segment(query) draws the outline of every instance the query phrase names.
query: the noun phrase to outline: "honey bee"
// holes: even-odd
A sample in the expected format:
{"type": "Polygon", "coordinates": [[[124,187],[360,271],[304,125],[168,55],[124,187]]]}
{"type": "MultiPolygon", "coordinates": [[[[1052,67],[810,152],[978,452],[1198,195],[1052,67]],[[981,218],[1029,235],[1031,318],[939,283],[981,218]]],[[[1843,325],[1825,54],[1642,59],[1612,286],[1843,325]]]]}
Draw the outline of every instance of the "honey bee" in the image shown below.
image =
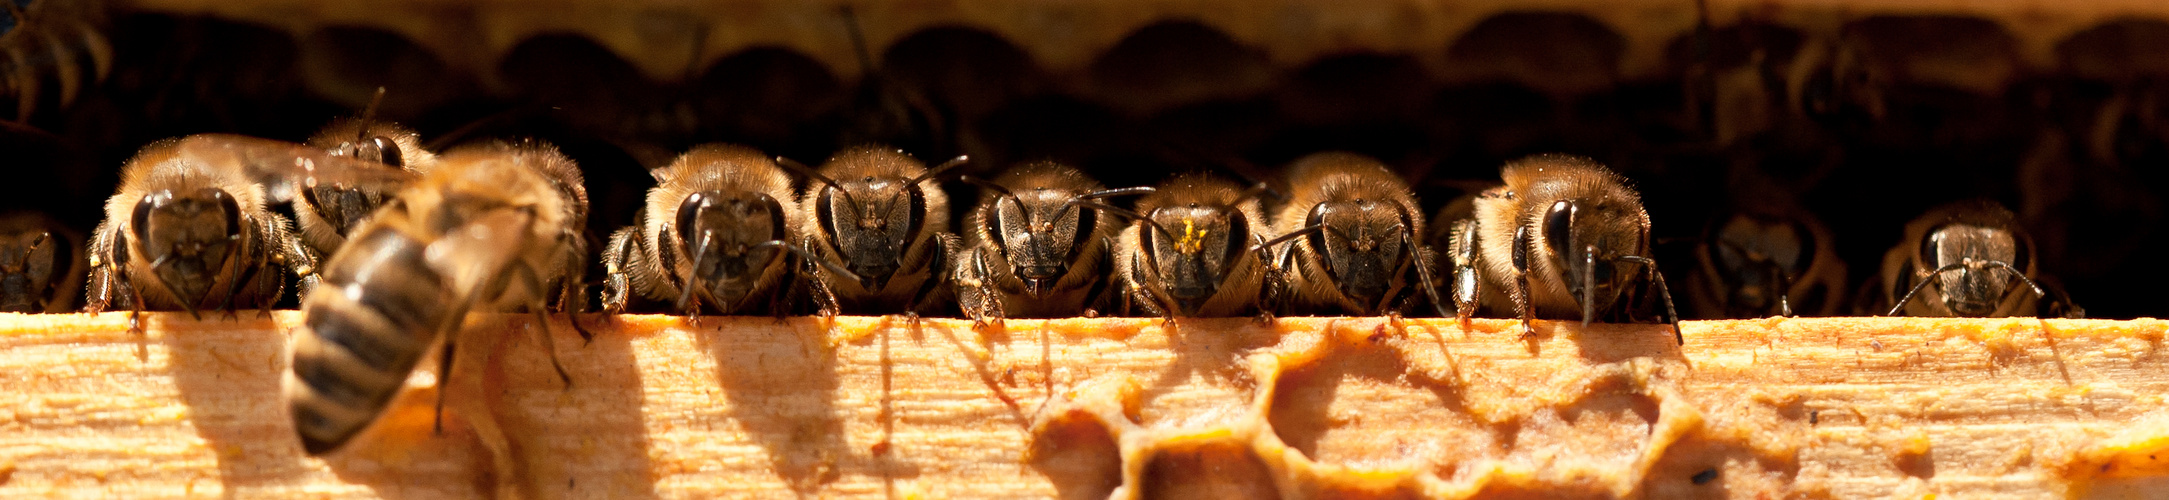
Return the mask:
{"type": "Polygon", "coordinates": [[[1618,175],[1589,159],[1562,155],[1540,155],[1511,162],[1501,170],[1505,185],[1482,192],[1474,201],[1474,219],[1458,223],[1455,258],[1473,257],[1472,265],[1457,272],[1456,297],[1479,297],[1483,306],[1499,310],[1511,307],[1521,319],[1524,338],[1533,336],[1532,318],[1581,318],[1584,325],[1596,320],[1634,320],[1633,312],[1647,306],[1651,287],[1664,307],[1663,320],[1672,325],[1679,342],[1678,318],[1663,278],[1650,254],[1650,222],[1637,194],[1618,175]],[[1468,284],[1477,291],[1463,295],[1458,282],[1470,270],[1483,277],[1468,284]]]}
{"type": "MultiPolygon", "coordinates": [[[[752,149],[734,145],[704,145],[690,150],[665,167],[651,171],[657,181],[638,217],[640,224],[616,231],[604,252],[605,286],[601,302],[608,313],[623,312],[636,293],[647,300],[672,301],[674,309],[696,317],[703,303],[724,314],[736,314],[766,301],[770,313],[779,316],[789,313],[789,287],[794,277],[787,252],[807,261],[820,262],[814,255],[799,246],[804,217],[786,172],[773,160],[752,149]]],[[[833,268],[827,271],[856,279],[847,269],[833,268]]]]}
{"type": "MultiPolygon", "coordinates": [[[[181,309],[200,319],[201,308],[231,312],[237,306],[247,304],[267,309],[283,296],[287,271],[301,277],[303,292],[315,283],[316,255],[292,236],[288,219],[266,209],[268,187],[257,180],[267,175],[287,175],[300,166],[356,164],[303,146],[245,137],[207,134],[150,144],[124,165],[120,187],[105,205],[106,220],[96,228],[90,247],[86,312],[97,313],[116,305],[131,308],[131,330],[140,331],[139,312],[145,309],[181,309]]],[[[280,192],[291,192],[293,184],[280,184],[280,192]]]]}
{"type": "MultiPolygon", "coordinates": [[[[373,120],[374,109],[384,93],[382,88],[360,118],[335,121],[307,141],[309,145],[327,150],[331,155],[353,158],[416,172],[426,171],[435,161],[435,155],[425,149],[414,131],[395,124],[373,120]]],[[[360,226],[390,194],[386,191],[367,189],[362,186],[333,186],[325,185],[302,190],[300,198],[294,200],[294,209],[302,240],[320,255],[328,255],[345,241],[345,236],[360,226]]]]}
{"type": "MultiPolygon", "coordinates": [[[[1907,224],[1902,242],[1885,254],[1878,297],[1896,300],[1876,304],[1887,315],[1958,317],[2036,316],[2042,299],[2050,296],[2037,281],[2033,241],[2017,222],[2015,214],[1992,201],[1974,200],[1939,206],[1907,224]]],[[[2076,311],[2068,302],[2056,305],[2076,311]]]]}
{"type": "Polygon", "coordinates": [[[1405,182],[1374,159],[1347,153],[1317,153],[1298,160],[1292,166],[1288,181],[1296,188],[1290,202],[1279,211],[1273,228],[1277,237],[1257,246],[1263,248],[1293,240],[1279,257],[1292,297],[1299,307],[1311,310],[1332,310],[1361,315],[1401,314],[1412,309],[1419,289],[1443,317],[1432,280],[1433,252],[1418,239],[1425,232],[1423,215],[1405,182]]]}
{"type": "Polygon", "coordinates": [[[1150,188],[1110,190],[1074,168],[1045,161],[1016,168],[990,182],[966,176],[964,180],[987,190],[968,218],[969,230],[965,236],[965,251],[958,260],[954,279],[961,308],[967,317],[981,322],[1012,317],[1059,317],[1094,314],[1102,306],[1111,262],[1107,255],[1116,226],[1102,219],[1093,201],[1112,196],[1147,192],[1150,188]]]}
{"type": "Polygon", "coordinates": [[[1688,301],[1695,315],[1707,319],[1752,318],[1795,315],[1834,316],[1843,304],[1845,264],[1836,258],[1831,233],[1818,220],[1803,212],[1792,211],[1742,210],[1734,213],[1708,228],[1693,252],[1698,263],[1687,286],[1688,301]]]}
{"type": "MultiPolygon", "coordinates": [[[[333,451],[375,420],[429,348],[441,344],[439,382],[449,377],[457,335],[468,312],[528,310],[537,316],[536,327],[546,349],[554,353],[546,317],[552,293],[562,309],[577,299],[586,251],[583,233],[589,204],[577,165],[548,145],[531,143],[474,145],[445,153],[435,168],[405,188],[364,223],[324,267],[325,283],[345,293],[311,294],[303,302],[305,334],[295,336],[291,344],[291,369],[285,380],[292,415],[304,450],[313,455],[333,451]]],[[[558,365],[557,374],[569,385],[571,377],[558,365]]]]}
{"type": "Polygon", "coordinates": [[[32,212],[17,212],[0,216],[0,312],[35,313],[57,313],[70,311],[83,283],[85,259],[80,235],[44,214],[32,212]]]}
{"type": "Polygon", "coordinates": [[[801,195],[805,245],[827,263],[805,267],[818,298],[834,298],[821,305],[824,314],[917,313],[934,305],[934,291],[942,289],[950,262],[961,246],[958,237],[948,233],[949,211],[946,196],[940,189],[924,189],[921,183],[967,162],[962,156],[931,169],[898,150],[863,146],[838,153],[817,171],[789,162],[782,163],[816,182],[801,195]],[[836,268],[848,270],[852,276],[827,271],[836,268]]]}
{"type": "Polygon", "coordinates": [[[1135,212],[1122,211],[1137,222],[1121,231],[1116,248],[1115,269],[1128,303],[1150,315],[1166,317],[1234,317],[1251,311],[1269,313],[1265,290],[1267,255],[1258,247],[1267,241],[1269,228],[1258,225],[1267,221],[1257,199],[1263,185],[1244,190],[1232,181],[1205,174],[1186,174],[1170,179],[1136,202],[1135,212]]]}

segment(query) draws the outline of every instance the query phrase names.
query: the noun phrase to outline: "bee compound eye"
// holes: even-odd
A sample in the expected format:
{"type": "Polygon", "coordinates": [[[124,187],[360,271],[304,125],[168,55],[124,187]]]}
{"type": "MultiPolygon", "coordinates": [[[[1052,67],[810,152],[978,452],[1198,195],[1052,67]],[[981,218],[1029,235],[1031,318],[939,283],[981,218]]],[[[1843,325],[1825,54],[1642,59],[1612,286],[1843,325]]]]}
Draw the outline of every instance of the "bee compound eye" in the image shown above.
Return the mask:
{"type": "Polygon", "coordinates": [[[1571,201],[1562,200],[1555,203],[1549,208],[1544,218],[1542,231],[1546,241],[1546,246],[1556,255],[1563,257],[1570,256],[1569,246],[1572,242],[1573,228],[1577,205],[1571,201]]]}
{"type": "Polygon", "coordinates": [[[377,151],[380,163],[397,167],[406,167],[400,146],[392,139],[378,135],[369,141],[377,151]]]}

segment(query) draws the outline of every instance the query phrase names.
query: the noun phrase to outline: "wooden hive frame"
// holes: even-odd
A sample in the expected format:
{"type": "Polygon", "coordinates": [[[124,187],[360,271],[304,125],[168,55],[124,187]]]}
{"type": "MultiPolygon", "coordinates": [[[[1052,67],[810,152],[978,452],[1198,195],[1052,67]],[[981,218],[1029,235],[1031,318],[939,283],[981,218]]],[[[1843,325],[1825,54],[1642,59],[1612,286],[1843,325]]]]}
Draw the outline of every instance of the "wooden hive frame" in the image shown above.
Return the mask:
{"type": "Polygon", "coordinates": [[[277,312],[267,319],[193,321],[180,314],[152,313],[147,337],[125,332],[126,314],[9,316],[1,333],[0,496],[647,497],[726,496],[1184,498],[1210,493],[1291,498],[1588,496],[1603,497],[1924,497],[2004,498],[2149,496],[2169,486],[2169,365],[2159,320],[1769,319],[1686,323],[1683,348],[1662,327],[1541,322],[1538,338],[1518,342],[1512,320],[1480,320],[1466,333],[1450,320],[1318,318],[1187,320],[1121,319],[1017,320],[978,331],[967,321],[865,317],[772,319],[627,316],[603,322],[589,345],[558,323],[560,356],[575,375],[570,389],[559,384],[523,316],[472,320],[449,390],[446,432],[431,433],[434,374],[419,375],[380,423],[326,459],[303,457],[285,413],[278,380],[298,312],[277,312]]]}

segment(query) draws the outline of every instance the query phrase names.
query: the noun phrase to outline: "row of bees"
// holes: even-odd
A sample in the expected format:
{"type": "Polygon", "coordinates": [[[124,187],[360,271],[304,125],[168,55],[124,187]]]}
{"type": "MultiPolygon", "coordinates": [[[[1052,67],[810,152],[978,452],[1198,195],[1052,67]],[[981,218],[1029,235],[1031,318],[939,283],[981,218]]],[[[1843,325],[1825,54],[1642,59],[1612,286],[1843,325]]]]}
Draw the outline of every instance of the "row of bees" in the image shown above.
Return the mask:
{"type": "MultiPolygon", "coordinates": [[[[1427,219],[1405,181],[1375,160],[1350,153],[1313,153],[1287,167],[1286,192],[1208,174],[1179,174],[1155,186],[1108,189],[1079,170],[1052,161],[1016,165],[991,178],[956,177],[983,190],[961,229],[953,232],[942,184],[965,157],[929,168],[903,151],[882,147],[849,148],[814,168],[737,145],[704,145],[651,172],[657,181],[635,226],[617,230],[601,250],[603,312],[653,311],[683,314],[943,314],[954,310],[975,321],[1108,314],[1180,317],[1321,314],[1520,318],[1525,337],[1534,318],[1678,323],[1672,296],[1651,250],[1650,219],[1627,180],[1589,159],[1544,154],[1505,164],[1499,185],[1459,200],[1427,219]]],[[[365,116],[335,123],[304,145],[217,133],[150,144],[130,160],[87,249],[86,309],[221,311],[272,307],[291,285],[300,297],[307,334],[295,336],[288,387],[301,440],[311,454],[334,450],[373,420],[430,348],[447,349],[469,311],[579,312],[586,304],[588,198],[579,167],[542,141],[497,142],[432,153],[409,130],[365,116]]],[[[1865,295],[1879,313],[1944,316],[2032,315],[2043,309],[2077,313],[2068,301],[2036,284],[2030,242],[2009,211],[1983,201],[1941,207],[1910,224],[1907,239],[1889,252],[1882,283],[1865,295]]],[[[1843,284],[1822,229],[1808,221],[1757,214],[1735,217],[1698,250],[1688,289],[1694,307],[1757,316],[1799,314],[1794,302],[1838,303],[1843,284]]],[[[63,238],[33,230],[9,241],[0,289],[53,291],[64,289],[63,238]]]]}

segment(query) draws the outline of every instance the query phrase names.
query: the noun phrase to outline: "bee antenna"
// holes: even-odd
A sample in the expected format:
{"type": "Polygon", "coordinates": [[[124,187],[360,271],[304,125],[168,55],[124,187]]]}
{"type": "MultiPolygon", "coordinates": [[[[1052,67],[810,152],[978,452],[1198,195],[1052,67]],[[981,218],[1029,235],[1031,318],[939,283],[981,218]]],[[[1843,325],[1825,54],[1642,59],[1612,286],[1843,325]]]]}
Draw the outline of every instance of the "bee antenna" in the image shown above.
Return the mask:
{"type": "Polygon", "coordinates": [[[1269,185],[1263,182],[1258,182],[1238,194],[1239,195],[1228,203],[1229,206],[1235,206],[1252,199],[1262,199],[1261,197],[1270,193],[1276,199],[1285,199],[1285,197],[1272,190],[1269,185]]]}
{"type": "Polygon", "coordinates": [[[846,268],[828,260],[819,258],[819,256],[799,245],[782,240],[770,240],[752,246],[753,249],[766,248],[778,248],[798,256],[816,264],[845,279],[853,281],[861,281],[860,277],[846,268]]]}
{"type": "Polygon", "coordinates": [[[1934,278],[1946,272],[1962,269],[1965,265],[1961,263],[1953,263],[1941,267],[1930,273],[1914,286],[1900,299],[1894,303],[1892,307],[1884,316],[1897,316],[1909,301],[1934,278]]]}
{"type": "Polygon", "coordinates": [[[387,90],[385,86],[378,86],[375,91],[369,103],[363,110],[359,118],[359,125],[356,140],[358,144],[369,139],[368,130],[373,121],[387,90]]]}
{"type": "Polygon", "coordinates": [[[968,156],[961,155],[928,170],[917,177],[910,180],[907,184],[914,185],[956,168],[969,164],[970,160],[968,156]]]}
{"type": "Polygon", "coordinates": [[[2047,298],[2047,295],[2042,287],[2009,264],[2001,261],[1990,261],[1989,266],[1995,268],[2001,268],[2028,285],[2032,292],[2038,297],[2047,298]]]}
{"type": "Polygon", "coordinates": [[[1156,188],[1139,186],[1141,187],[1134,187],[1110,189],[1106,189],[1077,196],[1081,199],[1100,199],[1120,196],[1139,195],[1151,194],[1157,192],[1156,188]]]}
{"type": "Polygon", "coordinates": [[[1326,226],[1323,223],[1310,225],[1257,244],[1252,246],[1250,252],[1256,252],[1277,245],[1292,241],[1296,238],[1325,230],[1326,226]]]}
{"type": "Polygon", "coordinates": [[[1141,222],[1149,226],[1156,231],[1172,240],[1177,239],[1171,232],[1154,220],[1134,211],[1118,207],[1101,202],[1084,199],[1080,197],[1067,203],[1066,205],[1093,209],[1141,222]]]}
{"type": "MultiPolygon", "coordinates": [[[[696,272],[681,290],[681,295],[675,300],[675,308],[681,311],[685,311],[690,303],[696,298],[695,290],[702,288],[699,284],[701,274],[696,272]]],[[[711,230],[702,230],[699,243],[694,250],[694,268],[698,268],[701,262],[705,258],[707,249],[711,240],[711,230]]],[[[718,307],[723,307],[723,304],[717,304],[718,307]]],[[[691,306],[697,307],[696,303],[691,306]]]]}
{"type": "Polygon", "coordinates": [[[1015,198],[1014,193],[1005,187],[991,181],[970,175],[964,175],[959,178],[960,181],[980,187],[996,193],[1004,197],[1015,198]]]}
{"type": "Polygon", "coordinates": [[[836,181],[819,173],[812,168],[804,164],[786,157],[779,156],[774,159],[778,165],[834,189],[843,195],[848,203],[856,210],[859,206],[854,197],[836,181]]]}
{"type": "Polygon", "coordinates": [[[856,15],[854,6],[848,3],[839,6],[839,14],[844,17],[848,35],[851,39],[855,55],[858,59],[863,73],[867,78],[876,74],[875,66],[869,49],[866,43],[856,15]]]}

